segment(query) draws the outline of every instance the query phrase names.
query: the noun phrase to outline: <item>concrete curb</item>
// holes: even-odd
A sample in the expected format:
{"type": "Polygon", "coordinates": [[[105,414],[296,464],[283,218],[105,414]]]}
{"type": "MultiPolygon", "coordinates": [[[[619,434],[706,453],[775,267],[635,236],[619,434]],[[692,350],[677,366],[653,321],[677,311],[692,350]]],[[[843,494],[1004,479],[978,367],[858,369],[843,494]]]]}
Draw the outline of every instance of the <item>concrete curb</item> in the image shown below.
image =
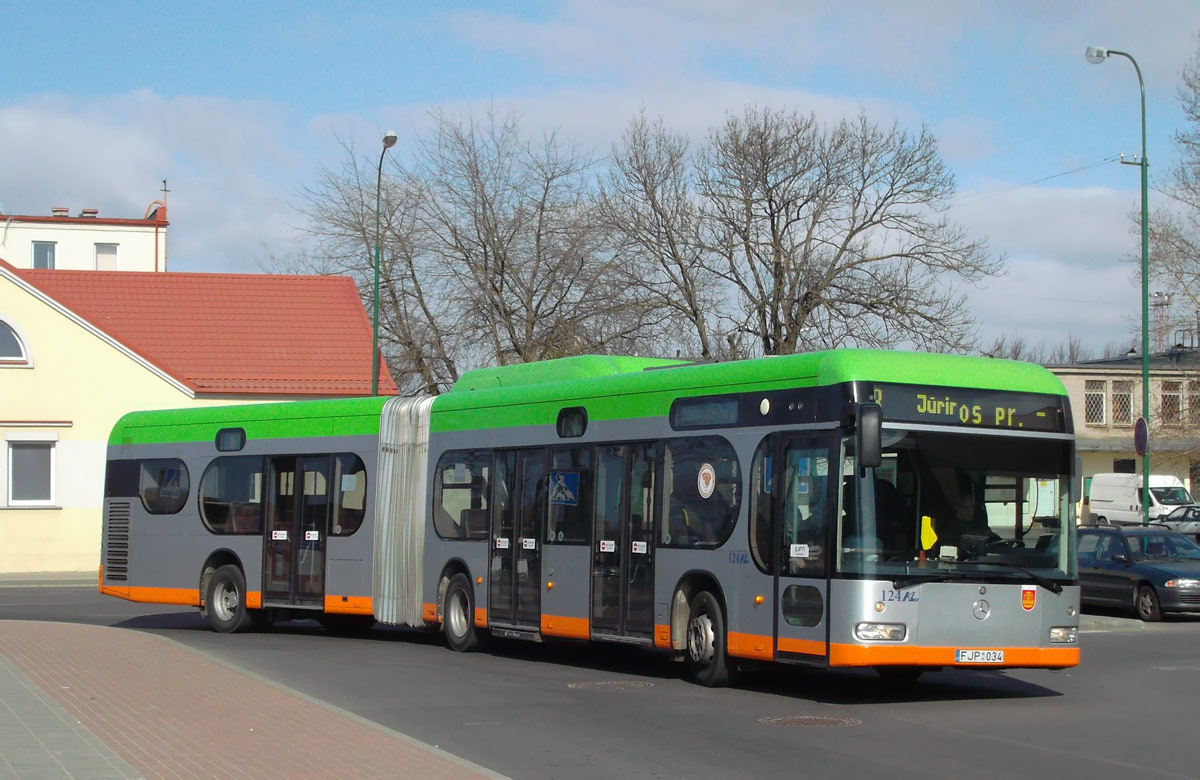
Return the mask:
{"type": "Polygon", "coordinates": [[[1080,622],[1080,631],[1085,633],[1095,631],[1134,630],[1140,630],[1145,628],[1143,621],[1133,618],[1125,618],[1101,615],[1081,615],[1080,622]]]}
{"type": "Polygon", "coordinates": [[[98,587],[98,572],[25,572],[23,573],[0,573],[0,587],[98,587]]]}

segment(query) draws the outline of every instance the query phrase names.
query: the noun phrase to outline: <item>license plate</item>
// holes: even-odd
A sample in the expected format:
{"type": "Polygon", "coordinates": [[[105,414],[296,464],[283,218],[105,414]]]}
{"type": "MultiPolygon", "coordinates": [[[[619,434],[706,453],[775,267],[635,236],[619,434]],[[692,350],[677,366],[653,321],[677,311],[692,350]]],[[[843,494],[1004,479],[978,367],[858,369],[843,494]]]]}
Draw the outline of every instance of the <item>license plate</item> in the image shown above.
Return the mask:
{"type": "Polygon", "coordinates": [[[981,664],[1004,663],[1004,650],[957,649],[955,659],[956,663],[974,663],[981,664]]]}

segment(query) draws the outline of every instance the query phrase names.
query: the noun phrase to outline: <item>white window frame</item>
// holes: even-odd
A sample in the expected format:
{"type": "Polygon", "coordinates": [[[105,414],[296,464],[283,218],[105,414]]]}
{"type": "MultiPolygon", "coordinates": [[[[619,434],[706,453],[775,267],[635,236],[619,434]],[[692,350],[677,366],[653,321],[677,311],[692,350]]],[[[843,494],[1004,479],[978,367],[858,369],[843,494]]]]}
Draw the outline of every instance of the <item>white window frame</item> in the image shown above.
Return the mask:
{"type": "Polygon", "coordinates": [[[2,314],[0,314],[0,323],[10,329],[17,341],[21,352],[21,357],[16,359],[0,356],[0,368],[21,368],[32,367],[33,362],[27,340],[21,330],[17,325],[2,314]]]}
{"type": "Polygon", "coordinates": [[[113,247],[115,251],[114,258],[115,268],[111,270],[120,270],[120,244],[112,242],[95,242],[93,246],[93,266],[94,270],[100,270],[98,261],[99,255],[98,251],[100,247],[113,247]]]}
{"type": "Polygon", "coordinates": [[[36,260],[37,247],[40,245],[47,245],[52,248],[51,255],[51,263],[48,270],[53,270],[57,264],[57,241],[31,241],[31,260],[30,269],[37,269],[36,260]]]}
{"type": "Polygon", "coordinates": [[[9,431],[5,436],[6,477],[5,488],[6,505],[11,508],[34,508],[57,507],[57,451],[58,437],[57,433],[9,431]],[[14,444],[18,445],[39,444],[49,445],[50,455],[50,494],[48,499],[13,499],[13,448],[14,444]]]}

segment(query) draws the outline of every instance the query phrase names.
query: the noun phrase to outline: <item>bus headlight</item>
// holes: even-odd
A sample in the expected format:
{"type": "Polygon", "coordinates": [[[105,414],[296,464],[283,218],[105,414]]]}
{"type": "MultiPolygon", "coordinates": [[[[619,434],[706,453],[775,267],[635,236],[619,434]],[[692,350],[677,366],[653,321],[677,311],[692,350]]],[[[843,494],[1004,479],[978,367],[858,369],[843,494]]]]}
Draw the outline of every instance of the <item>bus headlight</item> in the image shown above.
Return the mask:
{"type": "Polygon", "coordinates": [[[1077,643],[1077,627],[1051,627],[1049,635],[1049,639],[1050,643],[1077,643]]]}
{"type": "Polygon", "coordinates": [[[1190,578],[1178,578],[1169,580],[1164,583],[1164,587],[1173,588],[1183,588],[1185,589],[1200,588],[1200,579],[1190,578]]]}
{"type": "Polygon", "coordinates": [[[905,639],[907,627],[903,624],[864,622],[855,625],[855,635],[857,639],[864,641],[901,641],[905,639]]]}

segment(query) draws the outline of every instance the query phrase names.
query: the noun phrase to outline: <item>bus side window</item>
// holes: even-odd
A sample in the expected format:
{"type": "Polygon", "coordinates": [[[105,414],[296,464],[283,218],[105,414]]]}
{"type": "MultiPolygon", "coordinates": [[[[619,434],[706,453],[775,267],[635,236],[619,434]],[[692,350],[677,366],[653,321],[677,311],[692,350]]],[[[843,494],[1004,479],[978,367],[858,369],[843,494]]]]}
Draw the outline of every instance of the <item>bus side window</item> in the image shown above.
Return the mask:
{"type": "Polygon", "coordinates": [[[546,542],[590,544],[592,532],[592,503],[594,495],[592,457],[592,447],[555,448],[551,453],[551,470],[549,476],[546,542]]]}
{"type": "Polygon", "coordinates": [[[356,532],[361,525],[365,516],[365,506],[367,486],[367,478],[365,466],[357,455],[350,453],[334,455],[334,507],[330,535],[347,536],[356,532]]]}
{"type": "Polygon", "coordinates": [[[439,537],[446,539],[477,539],[486,538],[488,534],[487,524],[491,461],[492,457],[491,450],[449,450],[439,459],[434,477],[433,521],[435,530],[439,537]]]}
{"type": "Polygon", "coordinates": [[[775,456],[778,435],[772,433],[760,443],[754,455],[751,472],[751,480],[748,492],[750,497],[749,542],[750,551],[756,566],[765,573],[772,573],[773,560],[772,549],[776,533],[773,493],[775,456]]]}

